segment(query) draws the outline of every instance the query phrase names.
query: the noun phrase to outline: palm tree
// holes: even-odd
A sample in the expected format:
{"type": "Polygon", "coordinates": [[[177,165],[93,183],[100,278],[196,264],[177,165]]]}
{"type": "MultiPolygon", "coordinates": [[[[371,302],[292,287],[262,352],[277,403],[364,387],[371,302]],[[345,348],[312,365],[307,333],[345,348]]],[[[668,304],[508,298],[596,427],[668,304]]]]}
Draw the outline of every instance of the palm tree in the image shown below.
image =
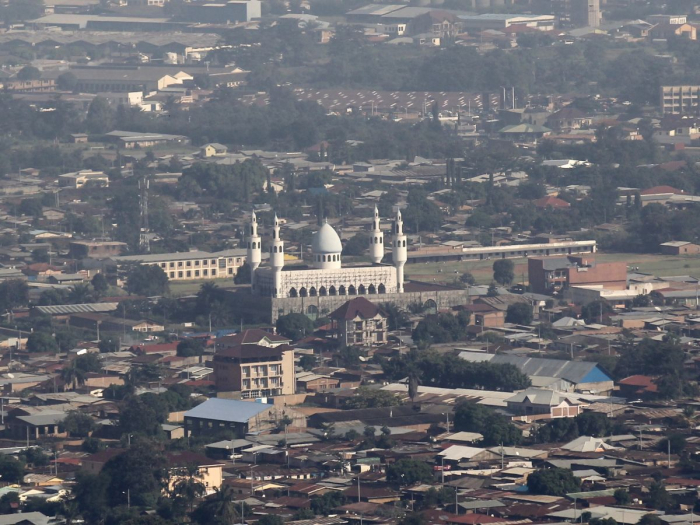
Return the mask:
{"type": "Polygon", "coordinates": [[[75,366],[75,363],[72,364],[63,368],[61,372],[61,377],[64,382],[66,386],[70,385],[71,389],[74,390],[79,386],[85,385],[86,377],[85,371],[75,366]]]}
{"type": "Polygon", "coordinates": [[[180,469],[175,475],[177,480],[172,487],[171,494],[174,499],[184,501],[192,512],[195,500],[202,497],[206,494],[206,488],[202,481],[202,476],[197,466],[191,465],[180,469]]]}
{"type": "Polygon", "coordinates": [[[57,515],[63,517],[65,525],[71,525],[76,518],[80,517],[80,512],[78,504],[76,500],[72,499],[65,499],[65,498],[61,500],[61,506],[58,510],[57,515]]]}
{"type": "Polygon", "coordinates": [[[192,517],[195,522],[202,524],[209,524],[214,523],[224,525],[230,525],[235,524],[239,515],[236,510],[236,503],[233,499],[234,495],[233,487],[226,485],[222,485],[220,489],[215,489],[215,494],[202,502],[192,514],[192,517]]]}
{"type": "Polygon", "coordinates": [[[68,297],[68,301],[72,304],[83,304],[88,303],[92,301],[92,291],[88,284],[76,284],[70,292],[68,297]]]}

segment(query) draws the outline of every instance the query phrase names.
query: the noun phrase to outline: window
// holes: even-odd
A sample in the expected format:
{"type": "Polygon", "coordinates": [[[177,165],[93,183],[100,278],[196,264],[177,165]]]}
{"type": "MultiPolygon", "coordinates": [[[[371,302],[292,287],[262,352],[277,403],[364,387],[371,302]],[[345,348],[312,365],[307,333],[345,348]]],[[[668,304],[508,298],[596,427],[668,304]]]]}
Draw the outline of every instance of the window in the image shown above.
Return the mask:
{"type": "Polygon", "coordinates": [[[214,276],[216,276],[216,270],[214,269],[211,270],[211,275],[214,276]]]}
{"type": "Polygon", "coordinates": [[[160,266],[162,268],[166,268],[166,263],[161,263],[160,266]]]}
{"type": "Polygon", "coordinates": [[[176,265],[172,262],[170,262],[169,265],[170,268],[174,268],[175,266],[176,265]]]}
{"type": "Polygon", "coordinates": [[[199,277],[200,276],[200,272],[199,270],[195,270],[195,277],[199,277]]]}
{"type": "Polygon", "coordinates": [[[208,262],[209,262],[208,260],[204,260],[203,262],[202,260],[202,265],[204,266],[208,266],[208,262]]]}
{"type": "Polygon", "coordinates": [[[190,261],[186,261],[186,265],[187,267],[191,267],[192,266],[192,262],[190,261]]]}
{"type": "Polygon", "coordinates": [[[200,261],[198,260],[196,261],[194,261],[194,265],[195,267],[199,267],[200,265],[200,261]]]}
{"type": "Polygon", "coordinates": [[[175,276],[175,272],[173,271],[171,271],[169,275],[171,277],[169,278],[174,278],[175,276]]]}
{"type": "Polygon", "coordinates": [[[192,274],[191,270],[189,270],[186,273],[186,275],[189,279],[191,276],[191,272],[192,274]]]}
{"type": "Polygon", "coordinates": [[[183,263],[182,261],[178,261],[177,266],[178,264],[178,268],[182,268],[183,267],[183,263]]]}
{"type": "Polygon", "coordinates": [[[209,270],[205,269],[203,271],[203,276],[208,276],[208,271],[209,270]]]}
{"type": "Polygon", "coordinates": [[[183,277],[183,273],[182,271],[178,271],[178,278],[182,278],[183,277]]]}

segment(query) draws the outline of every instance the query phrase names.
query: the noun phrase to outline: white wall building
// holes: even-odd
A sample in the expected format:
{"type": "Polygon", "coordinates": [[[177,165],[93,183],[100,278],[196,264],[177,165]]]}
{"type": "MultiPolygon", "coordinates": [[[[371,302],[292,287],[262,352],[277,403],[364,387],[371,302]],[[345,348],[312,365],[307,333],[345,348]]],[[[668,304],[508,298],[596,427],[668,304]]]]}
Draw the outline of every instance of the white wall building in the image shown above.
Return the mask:
{"type": "Polygon", "coordinates": [[[403,222],[399,211],[396,216],[392,228],[393,236],[392,243],[393,265],[380,264],[384,254],[384,238],[379,226],[379,215],[375,207],[375,216],[370,241],[370,253],[374,264],[370,265],[342,267],[342,244],[340,238],[331,225],[326,222],[314,235],[312,243],[312,267],[284,267],[284,244],[280,237],[279,228],[279,221],[276,216],[273,231],[273,241],[270,247],[269,267],[258,267],[262,259],[260,237],[257,229],[258,225],[256,215],[252,215],[247,242],[248,254],[247,258],[251,263],[253,292],[257,295],[276,298],[290,298],[301,297],[386,294],[403,293],[403,268],[407,259],[406,237],[403,231],[403,222]]]}

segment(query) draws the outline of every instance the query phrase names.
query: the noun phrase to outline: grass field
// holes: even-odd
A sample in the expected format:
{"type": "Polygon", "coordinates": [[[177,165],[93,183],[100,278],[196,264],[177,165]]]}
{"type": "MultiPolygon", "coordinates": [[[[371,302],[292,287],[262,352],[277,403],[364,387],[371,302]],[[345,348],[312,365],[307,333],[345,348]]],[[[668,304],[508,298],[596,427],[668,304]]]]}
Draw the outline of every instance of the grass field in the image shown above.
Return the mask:
{"type": "MultiPolygon", "coordinates": [[[[598,252],[595,256],[597,262],[626,261],[629,267],[639,268],[638,272],[662,276],[690,275],[696,277],[700,277],[700,257],[692,256],[675,256],[648,254],[608,253],[598,252]]],[[[494,260],[417,264],[406,265],[405,273],[408,278],[419,281],[448,284],[459,277],[463,272],[471,272],[479,284],[489,284],[492,279],[492,267],[494,260]]],[[[515,282],[520,283],[527,280],[527,263],[526,258],[512,259],[515,264],[515,282]]]]}
{"type": "MultiPolygon", "coordinates": [[[[595,256],[597,262],[611,262],[622,261],[626,262],[630,268],[639,268],[638,272],[661,276],[689,275],[700,278],[700,257],[692,256],[673,256],[650,254],[606,253],[597,252],[595,256]]],[[[441,284],[449,284],[459,277],[463,272],[471,272],[479,284],[489,284],[492,279],[492,266],[495,259],[491,260],[418,264],[408,264],[405,268],[405,274],[407,279],[426,282],[435,282],[441,284]]],[[[170,283],[171,296],[177,297],[196,294],[205,280],[170,283]]],[[[527,260],[524,258],[512,259],[515,264],[515,283],[527,282],[527,260]]],[[[216,279],[216,284],[222,288],[232,288],[236,286],[231,279],[216,279]]]]}

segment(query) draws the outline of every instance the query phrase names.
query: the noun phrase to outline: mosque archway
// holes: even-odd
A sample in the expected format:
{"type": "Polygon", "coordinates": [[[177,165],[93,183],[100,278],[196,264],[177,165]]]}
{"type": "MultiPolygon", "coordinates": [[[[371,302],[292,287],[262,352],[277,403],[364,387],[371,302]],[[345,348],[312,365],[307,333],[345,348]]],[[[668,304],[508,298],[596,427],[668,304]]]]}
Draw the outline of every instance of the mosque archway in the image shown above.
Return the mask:
{"type": "Polygon", "coordinates": [[[376,294],[377,292],[375,287],[374,284],[370,284],[368,288],[368,294],[376,294]]]}
{"type": "Polygon", "coordinates": [[[357,295],[357,293],[356,289],[354,285],[350,285],[348,288],[348,295],[357,295]]]}
{"type": "Polygon", "coordinates": [[[315,287],[311,287],[309,290],[309,296],[313,297],[316,296],[317,296],[317,291],[315,287]]]}
{"type": "Polygon", "coordinates": [[[328,291],[328,292],[330,296],[334,296],[337,295],[337,291],[335,287],[336,286],[331,285],[328,291]]]}
{"type": "Polygon", "coordinates": [[[362,284],[360,284],[357,290],[358,295],[364,295],[367,293],[366,290],[365,286],[362,284]]]}
{"type": "Polygon", "coordinates": [[[338,290],[338,294],[342,296],[348,295],[346,289],[344,285],[341,285],[338,290]]]}
{"type": "Polygon", "coordinates": [[[318,291],[318,295],[320,296],[324,296],[328,295],[327,288],[326,290],[325,286],[321,286],[318,291]]]}
{"type": "Polygon", "coordinates": [[[308,294],[306,289],[307,288],[303,287],[299,290],[299,296],[302,297],[307,297],[308,294]]]}
{"type": "Polygon", "coordinates": [[[437,305],[435,301],[431,299],[429,299],[424,303],[423,308],[424,313],[431,314],[436,314],[437,312],[437,305]]]}
{"type": "Polygon", "coordinates": [[[289,291],[289,297],[295,298],[298,297],[298,293],[296,289],[297,288],[292,287],[289,291]]]}
{"type": "Polygon", "coordinates": [[[384,284],[382,283],[380,283],[378,287],[378,293],[381,294],[385,294],[386,292],[386,288],[384,284]]]}
{"type": "Polygon", "coordinates": [[[312,320],[316,320],[318,317],[318,308],[314,305],[309,305],[307,308],[306,315],[312,320]]]}

